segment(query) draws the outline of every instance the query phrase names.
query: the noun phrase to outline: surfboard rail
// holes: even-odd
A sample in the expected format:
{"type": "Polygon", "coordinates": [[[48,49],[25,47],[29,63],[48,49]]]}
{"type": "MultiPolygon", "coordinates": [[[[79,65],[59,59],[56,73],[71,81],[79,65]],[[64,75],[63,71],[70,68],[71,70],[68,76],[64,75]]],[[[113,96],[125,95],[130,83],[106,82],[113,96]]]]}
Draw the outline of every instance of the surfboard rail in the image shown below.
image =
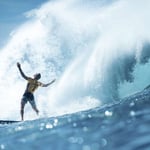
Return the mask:
{"type": "Polygon", "coordinates": [[[17,123],[21,121],[9,120],[0,120],[0,124],[8,124],[17,123]]]}

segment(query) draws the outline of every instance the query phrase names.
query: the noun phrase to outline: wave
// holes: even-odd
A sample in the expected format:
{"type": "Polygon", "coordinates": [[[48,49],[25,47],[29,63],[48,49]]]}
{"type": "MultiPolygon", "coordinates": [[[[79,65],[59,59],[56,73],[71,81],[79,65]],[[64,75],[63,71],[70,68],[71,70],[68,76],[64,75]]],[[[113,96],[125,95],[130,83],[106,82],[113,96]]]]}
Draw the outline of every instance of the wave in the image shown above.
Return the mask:
{"type": "MultiPolygon", "coordinates": [[[[19,104],[25,85],[20,76],[16,67],[16,62],[20,61],[25,72],[30,76],[36,72],[42,72],[42,82],[47,82],[53,78],[57,78],[57,82],[49,88],[37,90],[36,99],[42,115],[54,115],[72,112],[95,107],[107,103],[109,103],[144,87],[149,81],[147,76],[144,81],[137,78],[141,74],[148,74],[149,72],[144,66],[148,69],[150,53],[149,48],[150,48],[149,13],[150,2],[147,0],[142,1],[138,0],[129,0],[125,1],[121,0],[103,1],[88,1],[80,0],[76,1],[72,0],[66,0],[62,1],[50,1],[44,4],[39,8],[26,13],[28,21],[17,28],[11,33],[9,42],[4,46],[0,53],[1,58],[0,63],[0,81],[1,85],[0,90],[1,91],[0,98],[2,99],[0,107],[3,112],[2,117],[12,117],[19,118],[19,104]],[[12,115],[10,112],[16,112],[12,115]],[[7,106],[8,110],[4,110],[7,106]]],[[[30,110],[27,106],[27,110],[31,119],[31,115],[30,110]]]]}

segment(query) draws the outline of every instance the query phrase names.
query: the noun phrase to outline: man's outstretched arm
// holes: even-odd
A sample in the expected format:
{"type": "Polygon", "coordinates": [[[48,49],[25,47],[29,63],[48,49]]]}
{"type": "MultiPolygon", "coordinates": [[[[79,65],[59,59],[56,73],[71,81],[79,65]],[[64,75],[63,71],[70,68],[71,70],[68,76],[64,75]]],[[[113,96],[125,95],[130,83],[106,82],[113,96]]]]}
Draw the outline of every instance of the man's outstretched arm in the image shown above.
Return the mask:
{"type": "Polygon", "coordinates": [[[43,87],[46,87],[50,85],[55,82],[56,79],[53,80],[49,83],[45,84],[41,83],[42,88],[43,87]]]}
{"type": "Polygon", "coordinates": [[[17,61],[17,66],[19,70],[22,77],[27,80],[28,78],[24,73],[21,68],[21,64],[18,62],[17,61]]]}

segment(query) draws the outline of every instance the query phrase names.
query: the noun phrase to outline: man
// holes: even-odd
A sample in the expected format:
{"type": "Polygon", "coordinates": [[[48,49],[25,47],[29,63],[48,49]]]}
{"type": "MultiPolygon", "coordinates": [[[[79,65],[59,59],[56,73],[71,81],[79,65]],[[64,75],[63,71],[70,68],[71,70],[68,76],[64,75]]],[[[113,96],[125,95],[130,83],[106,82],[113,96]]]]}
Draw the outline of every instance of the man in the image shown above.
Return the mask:
{"type": "Polygon", "coordinates": [[[44,84],[38,81],[41,77],[41,74],[39,73],[35,74],[34,77],[35,78],[28,77],[25,75],[21,68],[21,64],[19,63],[17,63],[17,66],[20,72],[20,73],[24,79],[28,81],[26,88],[26,89],[21,100],[21,109],[20,114],[21,112],[21,118],[23,122],[24,118],[24,108],[26,103],[29,102],[31,105],[34,111],[35,111],[38,115],[39,111],[36,106],[35,99],[34,101],[34,96],[33,94],[36,89],[40,86],[42,87],[46,87],[50,85],[54,82],[55,82],[55,79],[50,82],[51,83],[45,84],[44,84]]]}

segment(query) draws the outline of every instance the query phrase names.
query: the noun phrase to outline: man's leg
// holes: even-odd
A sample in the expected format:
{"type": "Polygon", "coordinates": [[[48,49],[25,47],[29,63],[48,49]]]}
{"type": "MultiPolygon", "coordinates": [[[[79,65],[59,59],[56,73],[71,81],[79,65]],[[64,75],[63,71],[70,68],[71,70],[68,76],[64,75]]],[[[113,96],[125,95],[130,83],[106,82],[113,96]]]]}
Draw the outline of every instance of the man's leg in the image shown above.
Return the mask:
{"type": "Polygon", "coordinates": [[[37,108],[34,100],[31,100],[29,101],[33,109],[37,114],[38,116],[39,110],[37,108]]]}
{"type": "Polygon", "coordinates": [[[21,110],[20,110],[22,122],[24,119],[24,111],[25,103],[22,99],[21,104],[21,110]]]}

